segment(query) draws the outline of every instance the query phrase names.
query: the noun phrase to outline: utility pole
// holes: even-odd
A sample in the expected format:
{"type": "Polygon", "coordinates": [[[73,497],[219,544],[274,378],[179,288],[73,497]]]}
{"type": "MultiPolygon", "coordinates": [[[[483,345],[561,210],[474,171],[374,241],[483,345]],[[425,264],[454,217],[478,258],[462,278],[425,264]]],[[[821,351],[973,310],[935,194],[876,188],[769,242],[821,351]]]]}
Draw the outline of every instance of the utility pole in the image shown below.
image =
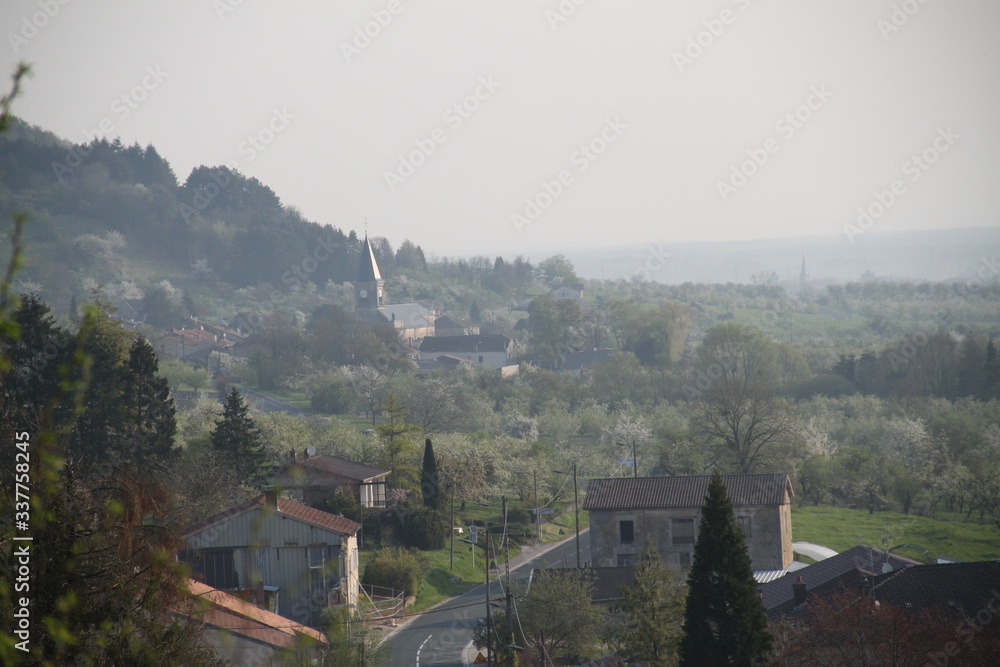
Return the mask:
{"type": "Polygon", "coordinates": [[[512,606],[512,595],[510,579],[509,558],[509,536],[507,533],[507,500],[506,496],[502,496],[504,524],[504,534],[506,539],[504,543],[505,555],[506,587],[506,609],[508,640],[514,644],[512,606]]]}
{"type": "Polygon", "coordinates": [[[487,639],[486,643],[487,653],[487,666],[493,665],[492,658],[492,621],[490,600],[489,557],[489,535],[488,531],[485,535],[484,547],[485,551],[484,560],[484,565],[486,592],[486,627],[487,639]]]}
{"type": "Polygon", "coordinates": [[[451,515],[450,538],[450,571],[454,571],[454,551],[455,529],[455,510],[453,485],[449,484],[447,487],[451,496],[451,515]]]}
{"type": "Polygon", "coordinates": [[[576,535],[575,539],[576,545],[576,552],[577,568],[581,569],[580,540],[580,532],[579,511],[577,475],[577,464],[574,460],[573,467],[574,495],[575,517],[575,523],[576,535]]]}
{"type": "Polygon", "coordinates": [[[537,474],[537,470],[533,471],[535,503],[535,518],[537,533],[537,540],[539,544],[541,543],[540,526],[539,502],[538,493],[537,474]]]}

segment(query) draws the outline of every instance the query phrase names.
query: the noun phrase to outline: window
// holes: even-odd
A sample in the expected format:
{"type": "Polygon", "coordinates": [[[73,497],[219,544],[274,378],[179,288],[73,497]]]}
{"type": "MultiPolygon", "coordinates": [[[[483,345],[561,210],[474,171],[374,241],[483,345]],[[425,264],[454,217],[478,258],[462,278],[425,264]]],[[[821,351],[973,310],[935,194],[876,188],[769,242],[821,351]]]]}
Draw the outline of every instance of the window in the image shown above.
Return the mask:
{"type": "Polygon", "coordinates": [[[310,584],[310,596],[325,596],[327,592],[326,559],[326,545],[312,545],[308,547],[308,561],[310,584]]]}
{"type": "Polygon", "coordinates": [[[631,520],[623,520],[619,522],[620,543],[625,544],[629,544],[634,543],[634,522],[631,520]]]}
{"type": "Polygon", "coordinates": [[[484,361],[484,357],[483,355],[479,355],[478,357],[478,361],[479,363],[483,363],[484,361]]]}
{"type": "Polygon", "coordinates": [[[695,540],[694,518],[686,519],[671,519],[672,542],[674,545],[683,544],[693,544],[695,540]]]}
{"type": "Polygon", "coordinates": [[[635,566],[635,555],[631,554],[618,554],[617,557],[617,563],[618,567],[628,567],[635,566]]]}
{"type": "Polygon", "coordinates": [[[239,584],[234,562],[234,548],[209,548],[198,550],[184,549],[179,556],[180,560],[191,563],[193,571],[199,573],[207,585],[220,589],[230,589],[237,588],[239,584]]]}
{"type": "Polygon", "coordinates": [[[743,533],[745,539],[749,539],[752,537],[751,530],[751,518],[742,516],[738,518],[739,525],[743,533]]]}

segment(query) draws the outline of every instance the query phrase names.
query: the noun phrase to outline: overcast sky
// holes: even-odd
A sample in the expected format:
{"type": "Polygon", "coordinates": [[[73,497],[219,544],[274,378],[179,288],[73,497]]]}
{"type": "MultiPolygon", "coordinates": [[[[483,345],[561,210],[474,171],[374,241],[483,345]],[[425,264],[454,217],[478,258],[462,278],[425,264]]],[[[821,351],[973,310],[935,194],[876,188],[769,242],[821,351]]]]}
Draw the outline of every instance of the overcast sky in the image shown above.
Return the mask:
{"type": "Polygon", "coordinates": [[[676,1],[451,1],[301,2],[254,0],[91,1],[5,0],[0,8],[3,71],[24,59],[35,71],[14,111],[25,119],[75,142],[103,127],[125,143],[154,144],[183,182],[194,166],[228,164],[259,179],[311,220],[361,232],[367,216],[370,234],[387,236],[394,245],[409,237],[430,253],[456,255],[523,253],[540,260],[548,251],[615,244],[850,234],[861,207],[873,213],[860,232],[997,225],[1000,74],[1000,3],[993,1],[842,0],[765,2],[758,0],[676,1]]]}

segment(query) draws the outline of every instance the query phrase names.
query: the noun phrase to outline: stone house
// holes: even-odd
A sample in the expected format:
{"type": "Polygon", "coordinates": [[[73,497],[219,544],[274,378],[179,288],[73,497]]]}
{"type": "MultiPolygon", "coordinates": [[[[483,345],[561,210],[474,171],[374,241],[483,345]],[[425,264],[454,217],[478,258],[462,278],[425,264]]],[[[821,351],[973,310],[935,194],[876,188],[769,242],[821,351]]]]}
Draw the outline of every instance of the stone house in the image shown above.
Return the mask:
{"type": "MultiPolygon", "coordinates": [[[[635,563],[647,540],[651,540],[665,562],[689,568],[697,538],[702,509],[711,475],[697,476],[591,479],[583,507],[589,514],[593,564],[599,567],[627,566],[635,563]]],[[[787,473],[726,475],[722,477],[744,535],[754,570],[778,570],[787,568],[792,560],[790,503],[793,492],[787,473]]]]}

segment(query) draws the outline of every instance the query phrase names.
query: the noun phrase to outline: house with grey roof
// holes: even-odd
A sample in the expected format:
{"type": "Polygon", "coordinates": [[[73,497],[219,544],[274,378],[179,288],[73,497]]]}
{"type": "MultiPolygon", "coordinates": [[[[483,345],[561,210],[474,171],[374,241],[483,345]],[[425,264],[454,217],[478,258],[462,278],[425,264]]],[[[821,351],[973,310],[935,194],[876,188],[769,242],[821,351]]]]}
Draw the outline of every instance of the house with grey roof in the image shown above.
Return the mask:
{"type": "Polygon", "coordinates": [[[444,355],[499,369],[510,364],[515,351],[514,342],[506,336],[496,334],[492,335],[434,336],[424,337],[419,348],[419,360],[424,361],[435,359],[444,355]]]}
{"type": "MultiPolygon", "coordinates": [[[[607,567],[634,565],[647,540],[651,541],[665,562],[690,568],[710,476],[703,476],[602,478],[590,480],[583,508],[589,512],[592,557],[594,566],[607,567]]],[[[786,569],[792,560],[790,504],[793,492],[787,473],[722,476],[745,539],[754,570],[786,569]]]]}
{"type": "Polygon", "coordinates": [[[796,590],[800,597],[806,590],[819,591],[838,591],[849,585],[857,585],[880,574],[921,564],[916,561],[880,549],[860,545],[761,584],[758,588],[765,608],[769,614],[786,612],[801,604],[802,600],[796,601],[796,590]]]}

